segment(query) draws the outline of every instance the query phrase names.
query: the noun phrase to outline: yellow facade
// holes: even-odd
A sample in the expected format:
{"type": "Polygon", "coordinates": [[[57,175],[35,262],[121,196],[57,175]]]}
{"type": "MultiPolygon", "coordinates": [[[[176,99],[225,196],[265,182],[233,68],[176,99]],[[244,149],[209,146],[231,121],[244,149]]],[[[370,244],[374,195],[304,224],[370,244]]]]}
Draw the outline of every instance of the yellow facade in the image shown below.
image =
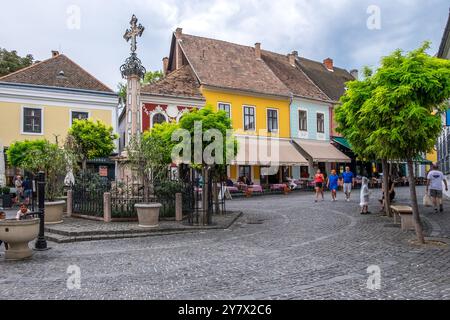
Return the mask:
{"type": "MultiPolygon", "coordinates": [[[[252,136],[256,135],[263,136],[272,136],[282,138],[290,138],[290,98],[284,98],[267,97],[260,95],[251,95],[235,92],[225,92],[202,87],[202,93],[206,100],[206,105],[211,105],[216,110],[218,110],[218,104],[223,103],[230,104],[231,108],[231,117],[232,125],[237,135],[243,135],[252,136]],[[256,114],[256,131],[244,131],[243,106],[250,106],[255,107],[256,114]],[[275,134],[267,132],[267,109],[276,109],[278,112],[278,132],[275,134]]],[[[251,166],[251,178],[255,183],[259,183],[260,179],[260,166],[251,166]]],[[[230,166],[229,173],[230,179],[237,181],[239,174],[239,166],[230,166]]]]}
{"type": "Polygon", "coordinates": [[[8,146],[15,141],[41,139],[46,139],[54,143],[57,136],[59,143],[63,142],[71,125],[71,111],[77,111],[88,112],[91,119],[95,120],[99,120],[108,125],[113,125],[113,118],[111,108],[105,109],[86,108],[78,109],[76,107],[60,106],[51,106],[43,104],[17,103],[6,102],[0,101],[0,138],[4,146],[8,146]],[[42,108],[43,112],[43,134],[22,134],[22,111],[23,107],[38,108],[42,108]]]}
{"type": "Polygon", "coordinates": [[[212,105],[217,111],[219,103],[227,103],[231,105],[231,116],[232,124],[236,134],[241,135],[247,135],[274,136],[271,134],[267,133],[267,109],[274,109],[278,110],[278,125],[279,131],[276,136],[282,138],[290,138],[290,120],[289,116],[290,110],[290,102],[289,98],[282,98],[278,99],[274,98],[269,98],[261,96],[253,96],[236,93],[223,92],[204,88],[202,88],[202,93],[206,100],[206,105],[212,105]],[[254,106],[256,111],[256,131],[244,131],[243,106],[254,106]]]}

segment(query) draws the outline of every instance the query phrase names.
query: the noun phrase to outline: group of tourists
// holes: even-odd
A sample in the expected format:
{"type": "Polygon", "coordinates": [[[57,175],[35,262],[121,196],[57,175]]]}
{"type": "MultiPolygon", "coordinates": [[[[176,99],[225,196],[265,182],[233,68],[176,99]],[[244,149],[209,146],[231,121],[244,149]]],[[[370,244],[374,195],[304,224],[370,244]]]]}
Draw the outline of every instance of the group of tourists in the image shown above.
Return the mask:
{"type": "Polygon", "coordinates": [[[339,177],[336,170],[332,170],[330,174],[326,180],[323,173],[318,169],[314,178],[315,187],[316,195],[315,202],[319,202],[319,194],[321,197],[322,201],[324,201],[324,189],[325,187],[332,192],[332,200],[333,202],[337,201],[337,192],[339,188],[339,185],[342,185],[345,196],[346,201],[349,202],[350,200],[352,190],[355,184],[355,178],[353,173],[351,172],[350,167],[346,167],[344,173],[339,177]]]}
{"type": "Polygon", "coordinates": [[[31,201],[33,193],[33,185],[31,180],[28,176],[23,180],[21,176],[19,175],[15,177],[14,184],[16,191],[16,195],[15,202],[18,203],[23,202],[28,205],[31,201]]]}

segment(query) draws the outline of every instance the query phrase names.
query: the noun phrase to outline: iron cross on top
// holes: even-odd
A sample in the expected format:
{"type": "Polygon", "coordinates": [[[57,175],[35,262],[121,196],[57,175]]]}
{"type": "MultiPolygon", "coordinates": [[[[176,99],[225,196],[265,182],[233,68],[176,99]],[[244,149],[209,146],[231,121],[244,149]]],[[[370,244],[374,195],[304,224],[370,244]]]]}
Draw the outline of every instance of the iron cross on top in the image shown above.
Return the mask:
{"type": "Polygon", "coordinates": [[[136,51],[137,45],[137,39],[138,35],[140,37],[144,31],[145,28],[140,24],[139,25],[137,24],[138,20],[134,14],[130,22],[131,28],[126,30],[125,34],[124,35],[124,39],[128,42],[131,38],[131,51],[134,53],[136,51]]]}

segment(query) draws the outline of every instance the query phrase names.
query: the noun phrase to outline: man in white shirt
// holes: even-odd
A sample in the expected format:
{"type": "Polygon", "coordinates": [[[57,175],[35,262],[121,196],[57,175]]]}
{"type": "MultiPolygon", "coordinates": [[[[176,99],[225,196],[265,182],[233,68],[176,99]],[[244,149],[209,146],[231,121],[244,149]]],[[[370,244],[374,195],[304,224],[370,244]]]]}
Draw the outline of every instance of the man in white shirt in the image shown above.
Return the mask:
{"type": "Polygon", "coordinates": [[[435,213],[439,212],[438,211],[438,204],[439,206],[439,211],[443,213],[443,205],[442,201],[443,195],[443,184],[444,182],[446,192],[448,189],[448,185],[446,181],[442,172],[438,170],[438,166],[435,164],[433,164],[432,169],[428,174],[427,179],[427,187],[426,191],[429,192],[433,202],[435,213]]]}

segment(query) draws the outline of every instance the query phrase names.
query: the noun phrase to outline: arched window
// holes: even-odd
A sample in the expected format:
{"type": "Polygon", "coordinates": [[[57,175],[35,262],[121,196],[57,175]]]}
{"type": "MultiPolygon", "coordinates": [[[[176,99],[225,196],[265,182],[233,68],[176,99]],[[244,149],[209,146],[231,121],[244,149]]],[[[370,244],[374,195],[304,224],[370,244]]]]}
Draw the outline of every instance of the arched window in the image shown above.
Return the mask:
{"type": "Polygon", "coordinates": [[[161,124],[166,122],[166,119],[164,115],[160,113],[153,115],[152,123],[154,127],[155,124],[161,124]]]}

